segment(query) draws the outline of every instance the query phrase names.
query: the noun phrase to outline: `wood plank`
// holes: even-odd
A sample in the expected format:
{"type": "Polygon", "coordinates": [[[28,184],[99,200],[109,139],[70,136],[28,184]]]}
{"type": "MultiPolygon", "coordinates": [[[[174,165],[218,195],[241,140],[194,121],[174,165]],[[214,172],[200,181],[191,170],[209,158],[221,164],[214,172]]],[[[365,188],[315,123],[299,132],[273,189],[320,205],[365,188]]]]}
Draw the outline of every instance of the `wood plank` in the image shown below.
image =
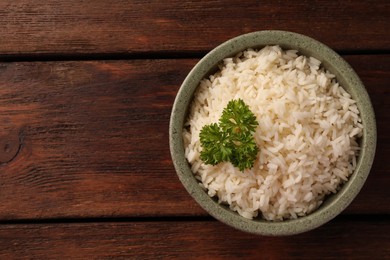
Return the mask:
{"type": "MultiPolygon", "coordinates": [[[[168,124],[172,104],[181,82],[197,60],[173,60],[88,61],[0,63],[0,142],[3,146],[1,154],[16,154],[1,157],[0,172],[0,220],[27,219],[150,216],[197,216],[206,214],[188,195],[177,178],[170,159],[168,139],[168,124]]],[[[346,212],[352,214],[363,213],[390,214],[390,204],[382,198],[389,198],[390,168],[386,160],[390,150],[390,140],[387,134],[390,130],[388,81],[390,55],[366,56],[346,56],[362,77],[372,98],[377,115],[379,139],[376,161],[366,186],[346,212]]]]}
{"type": "Polygon", "coordinates": [[[245,233],[233,229],[217,221],[178,221],[125,222],[113,223],[109,222],[97,223],[51,224],[28,224],[6,225],[0,226],[0,259],[19,259],[27,256],[32,259],[63,258],[69,259],[112,258],[118,257],[129,259],[243,259],[308,259],[388,259],[390,255],[390,222],[386,220],[360,220],[336,219],[331,222],[315,230],[290,237],[263,237],[245,233]]]}
{"type": "Polygon", "coordinates": [[[0,26],[1,30],[0,55],[20,55],[38,57],[37,54],[60,55],[95,54],[100,53],[106,54],[113,53],[121,54],[153,52],[203,52],[211,49],[228,39],[248,32],[273,29],[293,31],[313,37],[338,50],[389,50],[390,42],[387,31],[390,21],[390,2],[385,0],[367,1],[329,1],[325,3],[321,1],[233,1],[183,1],[179,0],[161,1],[132,1],[118,0],[81,1],[73,0],[68,1],[50,0],[45,2],[4,0],[0,2],[0,26]]]}
{"type": "Polygon", "coordinates": [[[122,216],[132,212],[139,216],[165,214],[171,210],[185,215],[187,211],[201,212],[185,192],[174,173],[169,153],[168,134],[168,123],[172,104],[180,82],[193,64],[193,60],[182,61],[172,60],[149,61],[140,60],[127,62],[78,62],[24,63],[2,64],[0,91],[0,123],[7,128],[5,136],[19,136],[22,146],[18,154],[11,162],[1,165],[0,212],[2,219],[93,216],[122,216]],[[178,203],[183,198],[187,198],[178,203]]]}

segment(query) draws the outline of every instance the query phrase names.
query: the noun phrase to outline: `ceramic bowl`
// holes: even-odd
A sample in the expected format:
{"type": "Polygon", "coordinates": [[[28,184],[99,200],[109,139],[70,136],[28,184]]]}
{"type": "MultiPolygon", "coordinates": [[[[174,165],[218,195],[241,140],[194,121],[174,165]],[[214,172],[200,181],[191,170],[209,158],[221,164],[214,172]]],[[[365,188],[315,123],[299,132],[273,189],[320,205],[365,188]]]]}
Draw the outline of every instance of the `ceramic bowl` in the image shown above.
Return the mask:
{"type": "Polygon", "coordinates": [[[280,31],[260,31],[239,36],[223,43],[214,49],[198,62],[185,79],[175,99],[170,120],[169,131],[170,150],[172,158],[178,177],[186,189],[199,205],[211,215],[222,222],[237,229],[255,234],[275,236],[284,235],[291,235],[309,231],[326,223],[342,212],[358,194],[368,177],[373,162],[376,145],[376,123],[373,108],[365,88],[358,76],[347,62],[327,46],[309,37],[292,32],[280,31]],[[267,45],[278,45],[285,49],[296,49],[301,54],[314,57],[322,62],[322,66],[335,75],[338,81],[357,103],[361,115],[362,123],[364,128],[361,140],[361,150],[358,160],[356,169],[349,179],[336,194],[328,196],[319,208],[306,216],[292,220],[278,221],[269,221],[258,218],[253,220],[247,219],[230,210],[227,206],[219,204],[216,200],[210,197],[199,185],[192,172],[184,154],[184,147],[182,135],[183,126],[195,91],[201,79],[205,78],[217,70],[217,66],[225,57],[232,57],[236,54],[248,48],[260,49],[267,45]]]}

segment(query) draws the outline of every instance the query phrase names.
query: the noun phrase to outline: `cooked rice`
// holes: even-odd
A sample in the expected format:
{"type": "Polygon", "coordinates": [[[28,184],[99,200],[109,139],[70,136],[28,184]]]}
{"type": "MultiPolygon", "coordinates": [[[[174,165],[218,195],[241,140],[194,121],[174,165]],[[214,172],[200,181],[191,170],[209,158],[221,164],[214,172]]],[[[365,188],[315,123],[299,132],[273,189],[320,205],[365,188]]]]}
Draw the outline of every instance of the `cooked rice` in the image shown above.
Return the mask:
{"type": "Polygon", "coordinates": [[[258,51],[249,49],[232,58],[225,59],[218,72],[206,79],[202,80],[196,92],[183,133],[185,145],[185,156],[191,165],[191,169],[201,185],[211,197],[216,196],[220,203],[228,204],[232,210],[249,219],[260,216],[268,220],[293,219],[307,214],[319,207],[327,194],[336,193],[342,183],[348,180],[356,166],[356,159],[359,149],[357,138],[362,137],[362,125],[356,103],[351,97],[337,82],[334,75],[323,69],[319,60],[301,55],[295,50],[284,51],[278,46],[268,46],[258,51]],[[224,162],[215,166],[207,165],[200,159],[201,148],[199,134],[204,125],[218,122],[223,110],[230,100],[242,98],[255,115],[259,124],[254,135],[259,151],[254,167],[241,172],[229,162],[224,162]]]}

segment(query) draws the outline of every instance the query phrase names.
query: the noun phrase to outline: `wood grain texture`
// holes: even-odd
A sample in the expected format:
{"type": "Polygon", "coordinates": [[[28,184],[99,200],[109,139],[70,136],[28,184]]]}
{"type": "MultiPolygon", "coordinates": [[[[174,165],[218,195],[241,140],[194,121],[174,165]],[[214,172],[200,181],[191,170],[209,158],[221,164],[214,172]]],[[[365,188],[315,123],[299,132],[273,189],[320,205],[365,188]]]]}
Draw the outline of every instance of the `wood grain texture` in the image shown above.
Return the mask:
{"type": "Polygon", "coordinates": [[[179,211],[184,214],[194,207],[196,212],[201,212],[188,197],[174,173],[169,153],[168,134],[168,125],[171,108],[179,84],[195,61],[162,60],[141,60],[128,62],[55,62],[2,64],[0,91],[0,121],[8,136],[19,135],[22,145],[17,157],[11,161],[0,166],[1,175],[0,204],[1,218],[11,219],[22,218],[109,216],[119,216],[133,212],[137,215],[156,215],[179,211]]]}
{"type": "Polygon", "coordinates": [[[335,219],[331,222],[313,231],[289,237],[265,237],[252,235],[235,230],[217,221],[170,221],[102,223],[32,224],[4,225],[0,226],[0,259],[17,259],[26,257],[34,259],[91,259],[112,258],[137,259],[305,259],[388,259],[390,255],[390,222],[382,220],[369,221],[368,219],[356,220],[335,219]]]}
{"type": "MultiPolygon", "coordinates": [[[[167,216],[197,216],[206,214],[189,196],[179,181],[173,168],[169,152],[168,129],[171,107],[181,82],[197,60],[189,59],[167,60],[96,61],[45,62],[0,63],[0,144],[9,144],[0,148],[0,154],[10,153],[12,147],[18,147],[15,155],[7,162],[0,164],[0,220],[25,219],[167,216]]],[[[388,82],[390,67],[390,55],[345,56],[365,83],[374,105],[378,122],[378,148],[375,163],[366,185],[346,212],[352,214],[365,213],[390,214],[390,204],[384,198],[389,197],[390,169],[386,156],[390,153],[389,124],[389,91],[388,82]]]]}
{"type": "Polygon", "coordinates": [[[111,0],[85,1],[72,0],[68,1],[50,0],[43,3],[35,1],[20,1],[6,0],[0,2],[0,26],[1,30],[0,55],[13,55],[32,56],[39,59],[42,54],[56,55],[107,54],[111,53],[124,54],[129,53],[162,52],[177,53],[199,51],[203,52],[211,49],[228,39],[248,32],[273,29],[293,31],[311,36],[337,50],[389,50],[390,38],[387,31],[390,24],[390,2],[385,0],[367,1],[245,1],[183,1],[179,0],[163,1],[115,1],[111,0]]]}

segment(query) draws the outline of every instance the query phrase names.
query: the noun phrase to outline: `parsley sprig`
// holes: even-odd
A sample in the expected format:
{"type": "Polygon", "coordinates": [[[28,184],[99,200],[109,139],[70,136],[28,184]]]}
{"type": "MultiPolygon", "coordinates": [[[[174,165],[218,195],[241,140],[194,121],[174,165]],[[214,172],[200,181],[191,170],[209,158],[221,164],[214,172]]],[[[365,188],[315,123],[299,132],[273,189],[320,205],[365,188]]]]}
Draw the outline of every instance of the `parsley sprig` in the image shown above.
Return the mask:
{"type": "Polygon", "coordinates": [[[200,141],[203,148],[200,156],[203,161],[207,164],[215,165],[221,162],[225,162],[229,161],[242,172],[245,169],[252,168],[258,152],[259,150],[254,139],[253,134],[258,124],[255,116],[243,100],[239,99],[230,101],[224,110],[218,124],[214,123],[203,127],[200,133],[200,141]]]}

